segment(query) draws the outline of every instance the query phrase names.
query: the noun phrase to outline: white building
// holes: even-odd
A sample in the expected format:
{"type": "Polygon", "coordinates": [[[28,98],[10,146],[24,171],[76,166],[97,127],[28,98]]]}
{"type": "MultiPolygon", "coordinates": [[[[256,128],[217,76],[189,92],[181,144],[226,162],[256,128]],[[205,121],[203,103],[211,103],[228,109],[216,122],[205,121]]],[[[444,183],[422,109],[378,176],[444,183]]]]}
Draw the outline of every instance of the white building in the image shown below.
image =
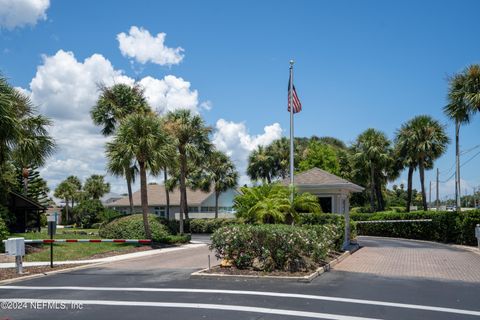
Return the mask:
{"type": "MultiPolygon", "coordinates": [[[[170,216],[167,218],[166,209],[167,205],[166,194],[164,185],[154,184],[147,185],[148,205],[148,211],[161,217],[172,219],[174,218],[179,219],[180,205],[180,193],[178,188],[169,193],[170,205],[170,216]]],[[[215,194],[212,189],[212,192],[194,191],[187,187],[187,199],[189,215],[190,218],[214,218],[215,214],[215,194]]],[[[230,189],[225,192],[221,193],[219,197],[219,218],[234,218],[233,199],[238,192],[234,189],[230,189]]],[[[130,208],[128,195],[116,201],[106,204],[105,206],[126,214],[130,212],[130,208]]],[[[136,191],[133,195],[134,212],[142,212],[141,206],[140,191],[136,191]]]]}

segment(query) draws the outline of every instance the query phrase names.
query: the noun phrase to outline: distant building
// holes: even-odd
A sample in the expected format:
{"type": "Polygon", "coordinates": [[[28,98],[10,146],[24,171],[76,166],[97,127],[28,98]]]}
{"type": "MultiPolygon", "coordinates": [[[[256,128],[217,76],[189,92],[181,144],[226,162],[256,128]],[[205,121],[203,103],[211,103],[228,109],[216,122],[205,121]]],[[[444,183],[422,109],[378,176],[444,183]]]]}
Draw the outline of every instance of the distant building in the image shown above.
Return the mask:
{"type": "Polygon", "coordinates": [[[106,194],[100,199],[103,205],[105,205],[114,202],[123,198],[125,196],[115,193],[111,192],[106,194]]]}
{"type": "MultiPolygon", "coordinates": [[[[148,205],[148,211],[160,217],[172,219],[179,219],[180,205],[180,193],[178,188],[169,193],[170,203],[170,216],[166,217],[166,194],[164,185],[154,184],[147,185],[148,205]]],[[[191,218],[213,218],[215,215],[215,194],[213,191],[209,192],[204,192],[199,190],[195,191],[187,188],[187,197],[189,216],[191,218]]],[[[219,197],[219,218],[234,218],[233,199],[239,193],[234,189],[230,189],[225,192],[221,193],[219,197]]],[[[125,214],[130,213],[130,207],[128,195],[118,200],[105,204],[105,206],[125,214]]],[[[136,191],[133,195],[134,212],[142,212],[140,195],[140,191],[136,191]]]]}

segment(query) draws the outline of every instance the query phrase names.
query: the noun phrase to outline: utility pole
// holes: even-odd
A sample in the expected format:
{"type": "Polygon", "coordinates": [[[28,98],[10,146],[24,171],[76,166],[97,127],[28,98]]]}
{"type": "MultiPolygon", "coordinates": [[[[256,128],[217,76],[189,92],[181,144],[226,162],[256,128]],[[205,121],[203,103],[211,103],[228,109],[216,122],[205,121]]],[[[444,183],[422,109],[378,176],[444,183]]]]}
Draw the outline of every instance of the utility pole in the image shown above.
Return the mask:
{"type": "Polygon", "coordinates": [[[429,190],[429,200],[428,207],[430,210],[431,206],[432,201],[431,203],[432,188],[432,182],[430,179],[429,190]]]}
{"type": "Polygon", "coordinates": [[[461,212],[461,204],[460,199],[461,199],[460,195],[461,191],[460,182],[460,154],[459,137],[460,123],[458,119],[457,118],[455,122],[456,126],[455,128],[456,132],[456,167],[455,175],[456,181],[455,186],[456,208],[456,212],[461,212]]]}
{"type": "Polygon", "coordinates": [[[440,205],[439,198],[439,170],[437,167],[436,174],[436,210],[438,213],[439,209],[439,203],[440,205]]]}

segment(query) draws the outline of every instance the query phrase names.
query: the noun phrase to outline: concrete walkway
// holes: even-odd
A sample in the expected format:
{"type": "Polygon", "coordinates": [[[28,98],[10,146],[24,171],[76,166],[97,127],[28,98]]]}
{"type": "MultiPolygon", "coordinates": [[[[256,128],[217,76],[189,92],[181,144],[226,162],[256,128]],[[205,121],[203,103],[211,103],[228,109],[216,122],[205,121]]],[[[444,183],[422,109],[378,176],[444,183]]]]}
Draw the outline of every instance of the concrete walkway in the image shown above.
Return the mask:
{"type": "Polygon", "coordinates": [[[369,274],[386,277],[415,277],[470,282],[480,283],[480,254],[472,251],[452,246],[430,242],[374,237],[359,237],[359,243],[363,248],[333,268],[340,271],[369,274]]]}
{"type": "MultiPolygon", "coordinates": [[[[82,264],[93,264],[102,263],[115,262],[133,259],[147,258],[153,256],[167,254],[180,251],[202,247],[206,247],[206,245],[202,243],[190,243],[192,244],[183,245],[179,247],[165,248],[131,253],[96,259],[84,260],[58,261],[54,261],[54,265],[82,264]]],[[[50,262],[40,261],[42,262],[24,262],[23,265],[24,267],[35,266],[46,266],[50,265],[50,262]]],[[[0,269],[5,268],[14,268],[16,263],[0,263],[0,269]]]]}

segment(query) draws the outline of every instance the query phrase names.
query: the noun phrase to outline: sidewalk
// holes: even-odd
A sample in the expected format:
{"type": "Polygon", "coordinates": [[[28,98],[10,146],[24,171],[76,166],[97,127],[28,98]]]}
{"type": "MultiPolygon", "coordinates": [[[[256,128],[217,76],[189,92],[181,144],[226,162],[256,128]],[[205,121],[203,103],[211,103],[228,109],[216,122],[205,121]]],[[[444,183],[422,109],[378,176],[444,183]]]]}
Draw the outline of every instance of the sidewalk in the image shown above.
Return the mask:
{"type": "MultiPolygon", "coordinates": [[[[82,264],[86,264],[103,263],[121,261],[129,259],[141,258],[171,252],[184,250],[194,248],[205,246],[205,244],[201,243],[192,243],[178,247],[157,249],[145,251],[131,253],[96,259],[84,260],[57,261],[54,261],[54,265],[82,264]]],[[[39,266],[46,266],[50,265],[50,261],[42,261],[40,262],[24,262],[22,267],[39,266]]],[[[5,268],[14,268],[16,263],[0,263],[0,269],[5,268]]]]}

